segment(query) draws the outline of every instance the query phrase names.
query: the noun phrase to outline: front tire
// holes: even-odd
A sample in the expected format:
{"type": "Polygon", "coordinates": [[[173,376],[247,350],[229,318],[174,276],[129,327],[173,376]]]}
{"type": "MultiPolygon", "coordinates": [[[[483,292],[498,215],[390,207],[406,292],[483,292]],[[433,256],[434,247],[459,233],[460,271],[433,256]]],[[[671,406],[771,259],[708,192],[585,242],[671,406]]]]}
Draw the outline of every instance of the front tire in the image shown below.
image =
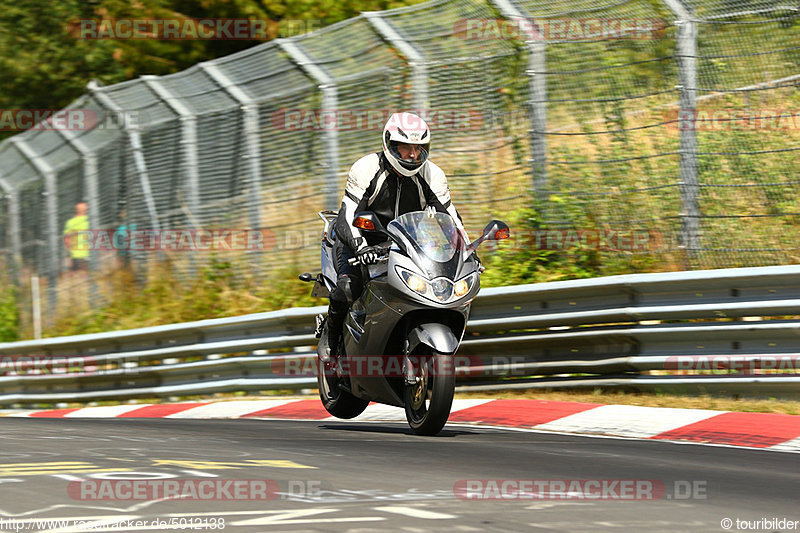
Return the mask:
{"type": "MultiPolygon", "coordinates": [[[[343,382],[344,378],[338,376],[333,367],[335,363],[336,358],[334,357],[331,363],[324,363],[318,359],[318,386],[320,398],[326,410],[333,416],[344,419],[350,419],[355,417],[362,413],[370,402],[354,396],[346,391],[341,389],[339,385],[343,382]]],[[[322,334],[327,336],[327,324],[323,327],[322,334]]]]}
{"type": "Polygon", "coordinates": [[[405,385],[404,398],[406,417],[411,428],[416,434],[426,436],[435,435],[440,432],[449,417],[454,394],[455,380],[452,354],[441,354],[429,348],[425,358],[428,364],[422,364],[417,373],[419,379],[415,385],[405,385]]]}

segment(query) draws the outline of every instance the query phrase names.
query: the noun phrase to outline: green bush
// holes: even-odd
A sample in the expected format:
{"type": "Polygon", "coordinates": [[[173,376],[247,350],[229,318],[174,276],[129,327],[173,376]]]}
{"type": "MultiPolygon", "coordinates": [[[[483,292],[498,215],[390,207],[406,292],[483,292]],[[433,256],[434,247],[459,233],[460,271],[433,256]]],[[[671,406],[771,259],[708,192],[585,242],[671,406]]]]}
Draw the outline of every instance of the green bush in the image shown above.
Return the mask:
{"type": "Polygon", "coordinates": [[[5,282],[3,287],[0,291],[0,342],[9,342],[19,340],[19,312],[17,304],[17,291],[15,286],[11,283],[5,282]]]}

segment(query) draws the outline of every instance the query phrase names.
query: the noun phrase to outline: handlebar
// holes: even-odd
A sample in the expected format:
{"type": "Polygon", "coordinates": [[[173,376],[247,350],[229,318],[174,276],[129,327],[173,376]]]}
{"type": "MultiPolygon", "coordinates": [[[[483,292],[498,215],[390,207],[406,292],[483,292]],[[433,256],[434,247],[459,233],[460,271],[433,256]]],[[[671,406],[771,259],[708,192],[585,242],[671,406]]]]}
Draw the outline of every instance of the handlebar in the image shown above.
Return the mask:
{"type": "MultiPolygon", "coordinates": [[[[358,257],[355,257],[348,259],[348,263],[353,266],[357,266],[362,264],[359,258],[358,257]]],[[[377,262],[379,263],[383,263],[388,261],[388,254],[385,255],[380,257],[379,257],[377,262]]]]}

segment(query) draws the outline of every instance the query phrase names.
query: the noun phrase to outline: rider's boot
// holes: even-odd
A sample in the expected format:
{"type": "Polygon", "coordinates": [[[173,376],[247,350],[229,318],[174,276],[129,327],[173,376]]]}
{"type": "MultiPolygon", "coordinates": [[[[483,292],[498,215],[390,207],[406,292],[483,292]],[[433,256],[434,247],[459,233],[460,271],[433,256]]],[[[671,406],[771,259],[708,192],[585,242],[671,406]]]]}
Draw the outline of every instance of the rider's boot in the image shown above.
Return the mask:
{"type": "Polygon", "coordinates": [[[337,351],[340,344],[343,331],[343,326],[347,311],[347,304],[331,300],[328,313],[327,322],[327,338],[323,341],[322,337],[320,340],[323,344],[320,351],[320,359],[325,363],[329,362],[333,356],[337,355],[337,351]]]}

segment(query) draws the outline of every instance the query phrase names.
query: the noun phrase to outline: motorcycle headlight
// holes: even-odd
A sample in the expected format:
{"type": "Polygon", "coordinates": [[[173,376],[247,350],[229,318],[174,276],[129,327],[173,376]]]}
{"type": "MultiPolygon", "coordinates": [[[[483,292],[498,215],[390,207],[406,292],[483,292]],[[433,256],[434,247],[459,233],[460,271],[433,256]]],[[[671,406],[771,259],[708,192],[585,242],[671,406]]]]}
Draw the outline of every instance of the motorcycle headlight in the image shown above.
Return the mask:
{"type": "Polygon", "coordinates": [[[415,292],[431,300],[444,303],[455,300],[464,296],[472,289],[475,283],[476,277],[474,273],[468,275],[454,283],[450,280],[446,278],[438,278],[432,281],[404,269],[398,267],[397,270],[405,285],[415,292]]]}
{"type": "Polygon", "coordinates": [[[440,278],[431,283],[434,295],[438,300],[443,302],[447,301],[452,297],[453,291],[453,287],[452,282],[444,278],[440,278]]]}
{"type": "Polygon", "coordinates": [[[410,272],[406,271],[401,271],[401,276],[403,280],[409,288],[418,293],[424,295],[427,289],[427,282],[422,278],[410,272]]]}
{"type": "Polygon", "coordinates": [[[454,289],[454,293],[457,297],[461,297],[469,292],[471,285],[466,278],[460,280],[455,284],[454,289]]]}

